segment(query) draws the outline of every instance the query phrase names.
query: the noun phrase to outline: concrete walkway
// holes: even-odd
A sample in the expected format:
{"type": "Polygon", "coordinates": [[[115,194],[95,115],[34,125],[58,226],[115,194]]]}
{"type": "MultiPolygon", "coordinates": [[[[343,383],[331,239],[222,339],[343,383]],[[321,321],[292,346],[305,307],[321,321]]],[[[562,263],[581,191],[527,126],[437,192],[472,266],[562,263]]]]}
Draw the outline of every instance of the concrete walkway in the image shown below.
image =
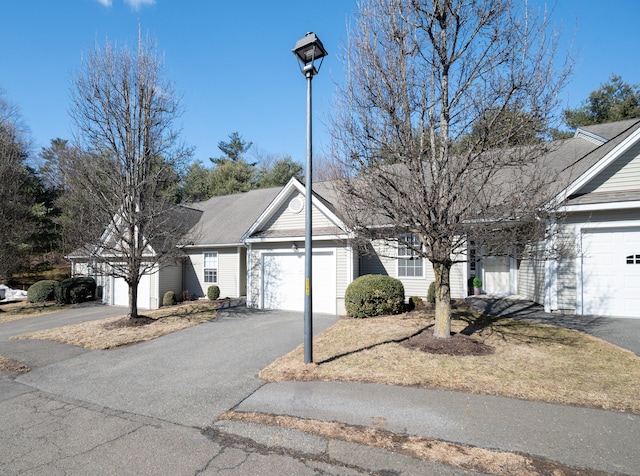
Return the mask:
{"type": "MultiPolygon", "coordinates": [[[[221,312],[216,320],[142,344],[110,351],[94,351],[33,341],[10,341],[7,337],[18,332],[19,324],[0,324],[0,355],[29,357],[35,368],[25,375],[0,374],[0,474],[329,474],[474,474],[380,450],[280,428],[218,420],[219,415],[228,410],[260,412],[382,428],[399,433],[428,437],[491,449],[527,453],[574,466],[616,474],[640,475],[640,417],[636,415],[529,402],[505,398],[381,385],[337,382],[310,382],[264,383],[255,376],[260,369],[301,343],[303,323],[299,313],[241,310],[221,312]]],[[[70,320],[86,318],[88,311],[65,316],[27,319],[22,323],[30,328],[52,324],[55,319],[70,320]]],[[[316,333],[336,321],[335,316],[313,316],[316,333]]]]}

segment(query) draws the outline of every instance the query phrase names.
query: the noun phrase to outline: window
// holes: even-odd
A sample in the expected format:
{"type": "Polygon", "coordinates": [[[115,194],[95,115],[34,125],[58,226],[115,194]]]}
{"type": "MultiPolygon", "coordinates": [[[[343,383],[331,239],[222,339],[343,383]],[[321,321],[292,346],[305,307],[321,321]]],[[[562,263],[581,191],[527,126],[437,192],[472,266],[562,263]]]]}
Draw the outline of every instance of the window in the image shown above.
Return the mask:
{"type": "Polygon", "coordinates": [[[629,264],[640,264],[640,254],[636,254],[635,256],[633,255],[628,255],[626,258],[626,263],[629,264]]]}
{"type": "Polygon", "coordinates": [[[204,283],[218,283],[218,252],[204,252],[204,283]]]}
{"type": "Polygon", "coordinates": [[[421,249],[421,244],[416,234],[401,236],[398,245],[398,277],[423,277],[424,260],[423,259],[416,250],[421,249]]]}

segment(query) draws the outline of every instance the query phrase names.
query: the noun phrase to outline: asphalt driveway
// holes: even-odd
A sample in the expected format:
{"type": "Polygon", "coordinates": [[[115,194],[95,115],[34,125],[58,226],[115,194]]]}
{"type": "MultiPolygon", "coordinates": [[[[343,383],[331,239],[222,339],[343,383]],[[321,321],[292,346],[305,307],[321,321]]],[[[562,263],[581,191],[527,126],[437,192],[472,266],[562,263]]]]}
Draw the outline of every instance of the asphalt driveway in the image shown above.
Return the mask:
{"type": "MultiPolygon", "coordinates": [[[[259,371],[278,357],[290,351],[303,341],[303,318],[301,313],[276,311],[245,311],[240,309],[221,313],[217,319],[147,342],[119,349],[104,351],[90,351],[62,345],[67,351],[76,353],[17,377],[15,381],[39,390],[105,407],[156,418],[175,423],[202,428],[211,424],[213,420],[252,393],[264,383],[255,376],[259,371]]],[[[314,315],[314,331],[319,333],[338,319],[335,315],[314,315]]],[[[43,354],[51,351],[51,344],[26,341],[32,355],[41,347],[43,354]]],[[[90,310],[101,309],[107,314],[113,314],[114,308],[93,306],[90,310]]],[[[37,324],[26,318],[23,323],[32,327],[37,324]]],[[[15,350],[5,357],[16,358],[15,350]]],[[[15,346],[17,341],[8,341],[15,346]]]]}

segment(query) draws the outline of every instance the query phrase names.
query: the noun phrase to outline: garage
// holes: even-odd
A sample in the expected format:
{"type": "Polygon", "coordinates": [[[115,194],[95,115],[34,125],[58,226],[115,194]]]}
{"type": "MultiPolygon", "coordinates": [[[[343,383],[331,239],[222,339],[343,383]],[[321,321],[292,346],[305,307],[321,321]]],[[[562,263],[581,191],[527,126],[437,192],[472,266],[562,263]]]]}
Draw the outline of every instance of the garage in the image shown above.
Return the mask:
{"type": "Polygon", "coordinates": [[[585,230],[582,234],[582,267],[581,271],[582,287],[582,309],[584,314],[640,318],[640,228],[617,228],[598,230],[585,230]]]}
{"type": "MultiPolygon", "coordinates": [[[[304,310],[305,261],[304,252],[268,252],[262,254],[262,308],[300,311],[304,310]]],[[[312,288],[313,312],[336,314],[336,266],[335,255],[333,251],[318,251],[313,253],[312,260],[312,288]]]]}
{"type": "MultiPolygon", "coordinates": [[[[108,304],[119,306],[129,306],[129,299],[128,295],[129,289],[127,284],[123,278],[111,278],[113,291],[112,296],[105,296],[105,299],[108,304]]],[[[138,295],[137,304],[139,309],[149,309],[150,307],[151,275],[142,275],[138,288],[138,295]]]]}

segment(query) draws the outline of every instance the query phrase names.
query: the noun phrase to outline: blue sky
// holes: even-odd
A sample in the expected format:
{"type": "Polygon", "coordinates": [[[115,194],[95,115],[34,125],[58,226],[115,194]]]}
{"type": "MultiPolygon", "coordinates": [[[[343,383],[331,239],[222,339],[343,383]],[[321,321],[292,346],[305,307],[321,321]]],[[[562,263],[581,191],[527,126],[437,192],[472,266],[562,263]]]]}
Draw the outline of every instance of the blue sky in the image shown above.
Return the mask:
{"type": "MultiPolygon", "coordinates": [[[[289,155],[302,164],[305,154],[306,84],[291,50],[297,39],[314,30],[330,53],[313,82],[315,156],[321,156],[328,145],[326,118],[330,113],[336,83],[342,81],[342,68],[337,55],[346,38],[346,25],[356,5],[356,0],[325,0],[313,2],[304,0],[4,0],[0,3],[0,85],[7,99],[19,107],[37,152],[54,138],[71,138],[72,126],[68,116],[70,80],[79,69],[82,54],[107,38],[113,42],[135,44],[139,27],[157,41],[158,49],[165,54],[165,73],[182,95],[185,112],[178,123],[183,128],[183,140],[196,148],[194,159],[205,160],[220,155],[217,144],[236,131],[253,144],[254,152],[264,155],[289,155]]],[[[558,0],[552,18],[563,29],[563,43],[578,52],[573,79],[562,97],[566,105],[574,108],[614,72],[630,83],[640,83],[640,65],[638,58],[640,3],[635,0],[611,0],[605,3],[594,0],[558,0]]],[[[542,0],[529,0],[536,7],[545,4],[542,0]]]]}

